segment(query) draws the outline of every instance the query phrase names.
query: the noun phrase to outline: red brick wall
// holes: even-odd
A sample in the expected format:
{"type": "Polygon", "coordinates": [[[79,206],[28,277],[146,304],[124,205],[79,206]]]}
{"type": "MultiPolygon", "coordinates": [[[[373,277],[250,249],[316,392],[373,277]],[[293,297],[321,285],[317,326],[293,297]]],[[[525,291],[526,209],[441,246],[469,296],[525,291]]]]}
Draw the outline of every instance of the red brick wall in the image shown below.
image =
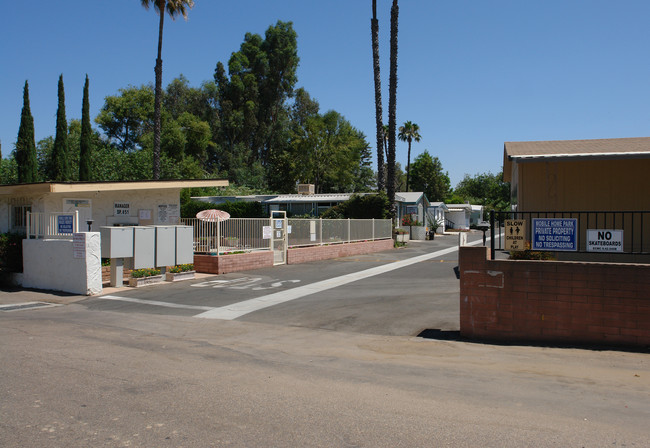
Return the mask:
{"type": "MultiPolygon", "coordinates": [[[[393,249],[393,239],[355,243],[324,246],[316,246],[301,248],[288,248],[287,259],[287,264],[296,264],[320,260],[378,252],[393,249]]],[[[251,253],[216,256],[198,254],[194,255],[195,271],[202,273],[221,274],[233,272],[258,269],[273,266],[273,251],[261,251],[251,253]]]]}
{"type": "Polygon", "coordinates": [[[194,254],[194,260],[195,270],[201,273],[222,274],[234,272],[258,269],[273,266],[273,252],[269,251],[261,251],[242,254],[237,254],[217,256],[194,254]]]}
{"type": "Polygon", "coordinates": [[[650,265],[577,262],[490,260],[488,249],[481,247],[462,247],[459,254],[460,286],[460,330],[462,337],[508,341],[584,343],[642,346],[650,345],[650,265]]]}
{"type": "Polygon", "coordinates": [[[393,248],[394,244],[392,239],[344,244],[336,244],[325,246],[314,246],[298,248],[292,248],[288,249],[287,264],[296,264],[314,261],[371,253],[389,250],[393,248]]]}

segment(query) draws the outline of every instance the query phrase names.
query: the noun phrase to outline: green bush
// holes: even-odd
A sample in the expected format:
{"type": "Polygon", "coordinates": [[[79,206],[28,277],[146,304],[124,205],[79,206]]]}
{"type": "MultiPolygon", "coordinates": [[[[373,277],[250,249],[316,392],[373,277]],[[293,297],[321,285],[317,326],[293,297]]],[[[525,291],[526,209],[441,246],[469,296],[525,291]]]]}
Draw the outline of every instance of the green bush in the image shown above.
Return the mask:
{"type": "Polygon", "coordinates": [[[377,194],[362,195],[354,194],[349,200],[331,208],[321,215],[322,218],[327,219],[384,219],[388,217],[389,202],[386,194],[382,192],[377,194]]]}
{"type": "Polygon", "coordinates": [[[193,200],[191,200],[181,205],[181,216],[184,218],[195,218],[197,213],[203,210],[216,209],[229,213],[232,218],[264,218],[268,217],[264,211],[261,202],[245,202],[241,201],[235,202],[226,202],[221,204],[217,204],[193,200]]]}
{"type": "Polygon", "coordinates": [[[5,273],[8,272],[23,272],[23,267],[22,240],[24,239],[24,235],[19,233],[7,233],[5,234],[0,234],[0,270],[5,273]]]}
{"type": "Polygon", "coordinates": [[[158,269],[144,268],[146,269],[142,269],[132,270],[131,273],[131,278],[141,278],[155,276],[160,275],[160,270],[158,269]]]}
{"type": "Polygon", "coordinates": [[[177,273],[186,272],[194,270],[194,265],[192,264],[181,264],[183,265],[178,265],[174,266],[169,269],[169,272],[173,273],[177,273]]]}

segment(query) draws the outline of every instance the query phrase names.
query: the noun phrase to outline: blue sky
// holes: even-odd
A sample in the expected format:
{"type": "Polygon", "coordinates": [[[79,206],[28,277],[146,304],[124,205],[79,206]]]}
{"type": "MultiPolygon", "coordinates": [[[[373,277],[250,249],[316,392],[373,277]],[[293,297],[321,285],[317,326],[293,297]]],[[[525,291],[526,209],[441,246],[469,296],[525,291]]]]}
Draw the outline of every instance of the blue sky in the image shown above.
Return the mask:
{"type": "MultiPolygon", "coordinates": [[[[609,138],[650,136],[650,26],[650,2],[631,0],[548,0],[542,1],[468,0],[456,1],[400,0],[400,10],[397,124],[409,120],[420,124],[422,141],[413,144],[412,160],[426,149],[440,159],[454,186],[467,174],[501,170],[503,141],[609,138]]],[[[107,95],[115,95],[120,87],[153,83],[157,32],[157,15],[141,7],[139,0],[93,1],[84,0],[38,1],[5,2],[0,20],[0,136],[4,158],[13,150],[19,126],[24,81],[29,79],[31,104],[37,140],[55,133],[58,75],[64,74],[67,119],[80,118],[83,83],[86,72],[90,78],[91,117],[95,117],[107,95]]],[[[231,52],[238,50],[246,32],[262,33],[278,20],[292,21],[298,34],[300,64],[297,82],[319,101],[322,112],[334,108],[365,134],[374,150],[375,117],[370,38],[371,0],[239,0],[235,2],[196,0],[187,22],[166,20],[163,48],[163,84],[183,73],[194,87],[211,78],[217,61],[227,62],[231,52]]],[[[384,111],[388,103],[388,59],[390,0],[378,0],[384,111]]],[[[397,160],[406,165],[406,143],[398,143],[397,160]]]]}

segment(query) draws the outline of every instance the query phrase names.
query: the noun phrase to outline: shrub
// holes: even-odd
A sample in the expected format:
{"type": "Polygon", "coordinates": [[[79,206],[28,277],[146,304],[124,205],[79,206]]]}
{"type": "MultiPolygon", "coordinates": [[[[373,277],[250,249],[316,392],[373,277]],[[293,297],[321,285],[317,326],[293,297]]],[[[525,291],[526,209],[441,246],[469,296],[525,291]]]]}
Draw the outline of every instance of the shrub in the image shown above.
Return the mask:
{"type": "Polygon", "coordinates": [[[347,218],[354,219],[385,219],[388,215],[389,202],[386,193],[381,193],[364,195],[354,194],[349,200],[331,208],[320,216],[325,219],[343,219],[347,218]]]}
{"type": "Polygon", "coordinates": [[[22,240],[24,239],[24,235],[19,233],[7,233],[5,234],[0,234],[0,270],[4,272],[22,272],[23,268],[22,263],[23,259],[22,248],[22,240]]]}
{"type": "Polygon", "coordinates": [[[158,269],[146,268],[143,269],[131,270],[131,278],[141,278],[155,276],[160,275],[160,270],[158,269]]]}
{"type": "Polygon", "coordinates": [[[555,260],[556,258],[554,254],[550,252],[538,251],[532,251],[531,248],[530,242],[525,242],[525,251],[509,251],[509,259],[518,260],[555,260]]]}
{"type": "Polygon", "coordinates": [[[178,265],[174,266],[169,269],[169,272],[174,273],[178,273],[192,271],[194,270],[194,265],[192,264],[181,264],[183,265],[178,265]]]}
{"type": "Polygon", "coordinates": [[[211,209],[218,209],[229,213],[232,218],[264,218],[268,217],[264,212],[261,202],[245,202],[241,201],[235,202],[225,202],[221,204],[217,204],[193,200],[191,200],[181,205],[181,216],[184,218],[194,218],[199,211],[211,209]]]}
{"type": "Polygon", "coordinates": [[[417,220],[414,220],[411,214],[407,214],[402,217],[402,225],[405,226],[422,226],[422,223],[417,220]]]}

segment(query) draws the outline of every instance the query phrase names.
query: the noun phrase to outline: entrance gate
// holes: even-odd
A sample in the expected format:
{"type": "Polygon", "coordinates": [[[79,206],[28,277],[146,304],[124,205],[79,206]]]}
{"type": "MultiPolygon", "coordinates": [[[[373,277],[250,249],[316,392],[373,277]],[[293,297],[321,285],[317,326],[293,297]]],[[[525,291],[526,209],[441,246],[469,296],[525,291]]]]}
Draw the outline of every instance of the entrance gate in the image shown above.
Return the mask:
{"type": "Polygon", "coordinates": [[[271,248],[274,254],[274,265],[281,265],[286,264],[287,256],[287,232],[288,228],[286,215],[286,211],[272,211],[270,216],[271,232],[271,248]]]}

